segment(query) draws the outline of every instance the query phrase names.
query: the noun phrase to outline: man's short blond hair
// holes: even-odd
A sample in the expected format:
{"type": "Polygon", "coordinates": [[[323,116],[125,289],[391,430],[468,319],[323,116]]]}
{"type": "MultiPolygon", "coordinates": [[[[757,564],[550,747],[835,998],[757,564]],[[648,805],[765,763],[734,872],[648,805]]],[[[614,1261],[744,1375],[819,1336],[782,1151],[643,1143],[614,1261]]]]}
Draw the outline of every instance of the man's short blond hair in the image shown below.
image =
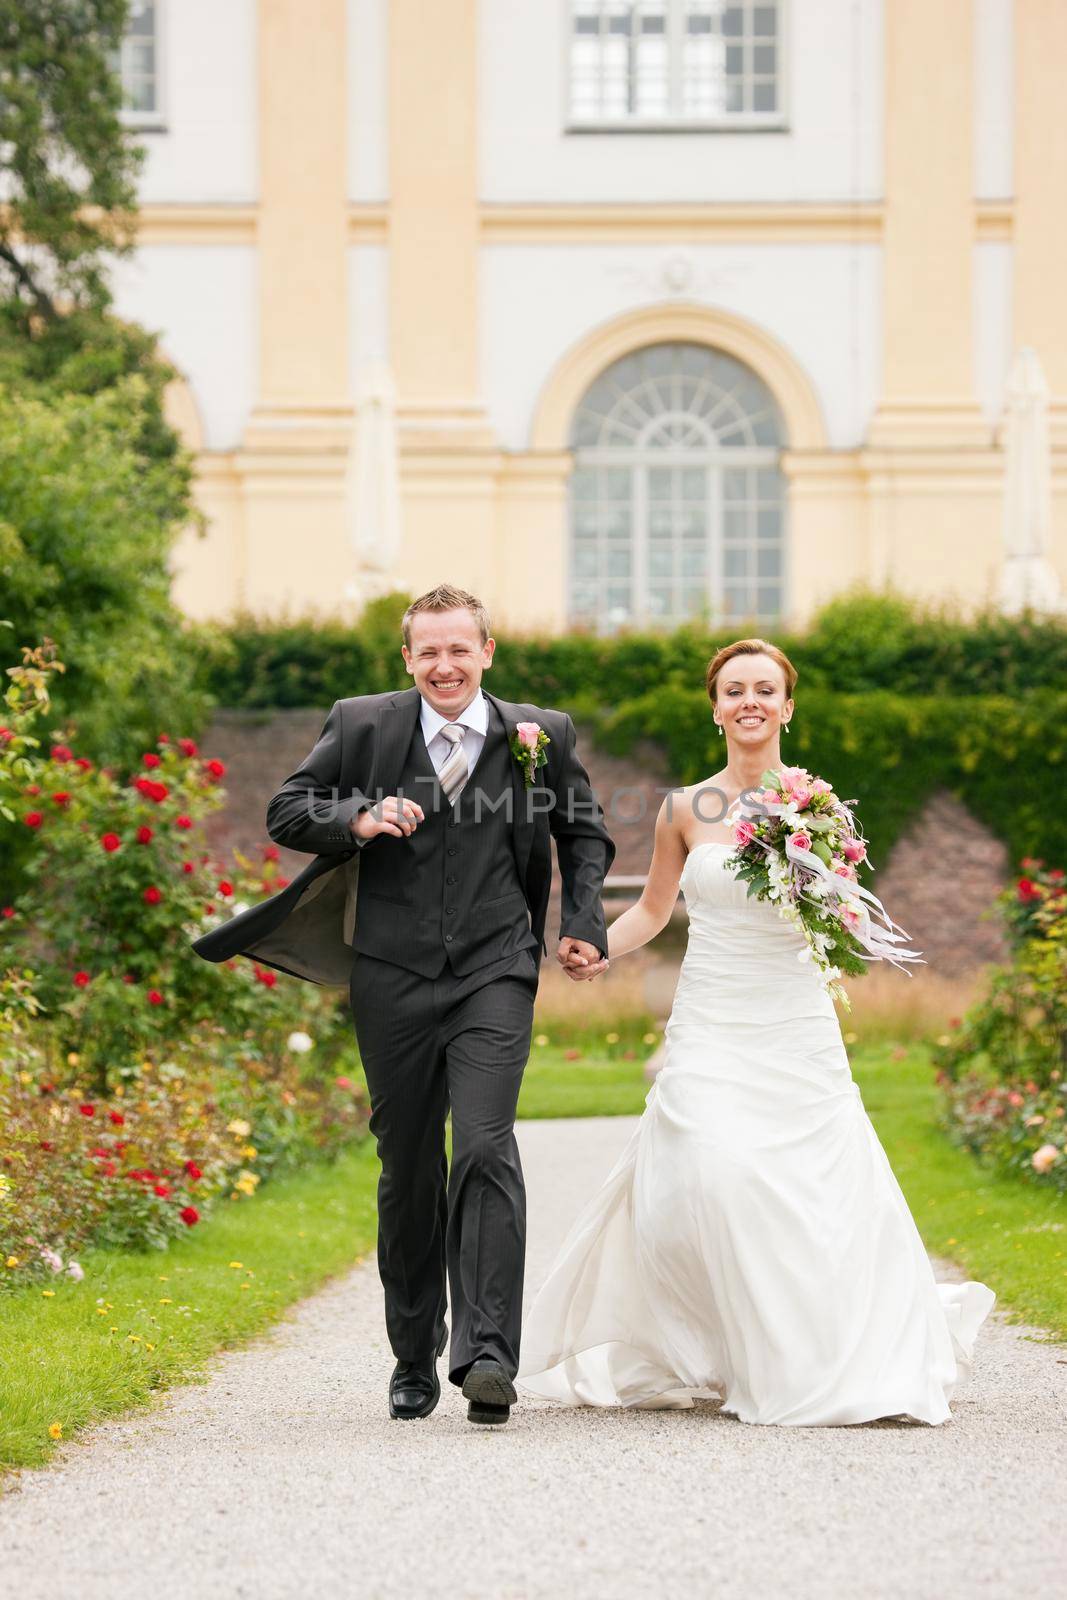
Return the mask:
{"type": "Polygon", "coordinates": [[[483,647],[490,637],[491,627],[489,615],[485,607],[475,596],[453,585],[443,583],[412,601],[403,615],[401,623],[405,647],[411,649],[411,621],[415,615],[424,612],[442,612],[458,609],[470,610],[479,629],[483,647]]]}

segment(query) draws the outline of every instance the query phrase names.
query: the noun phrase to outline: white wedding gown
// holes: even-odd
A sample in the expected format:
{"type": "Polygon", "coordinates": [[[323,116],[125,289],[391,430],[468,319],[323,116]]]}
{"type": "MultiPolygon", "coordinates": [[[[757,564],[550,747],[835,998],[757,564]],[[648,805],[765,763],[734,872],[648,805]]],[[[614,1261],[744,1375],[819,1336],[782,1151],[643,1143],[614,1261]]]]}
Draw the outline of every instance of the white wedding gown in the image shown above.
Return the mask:
{"type": "Polygon", "coordinates": [[[803,1425],[853,1424],[897,1415],[936,1425],[950,1418],[949,1397],[970,1364],[975,1336],[996,1298],[983,1283],[937,1284],[911,1215],[853,1081],[834,1006],[810,962],[799,960],[805,941],[768,903],[755,901],[724,863],[733,846],[712,840],[693,848],[680,879],[690,918],[689,940],[665,1037],[665,1058],[637,1127],[610,1175],[575,1222],[525,1322],[518,1384],[527,1392],[575,1406],[678,1407],[722,1396],[722,1410],[748,1423],[803,1425]]]}

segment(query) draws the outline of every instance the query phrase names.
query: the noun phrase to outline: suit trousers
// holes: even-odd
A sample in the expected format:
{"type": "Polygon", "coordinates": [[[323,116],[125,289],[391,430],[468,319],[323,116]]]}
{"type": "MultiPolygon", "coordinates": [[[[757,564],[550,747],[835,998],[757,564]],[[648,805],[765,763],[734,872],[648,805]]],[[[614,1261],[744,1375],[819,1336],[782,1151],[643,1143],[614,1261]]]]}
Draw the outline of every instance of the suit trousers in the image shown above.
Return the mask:
{"type": "Polygon", "coordinates": [[[518,1369],[526,1231],[526,1196],[514,1129],[517,1098],[529,1052],[539,968],[536,952],[525,950],[489,963],[470,975],[456,976],[448,966],[433,980],[360,952],[353,963],[349,998],[371,1101],[370,1126],[382,1165],[378,1191],[378,1265],[385,1293],[386,1327],[392,1350],[400,1360],[424,1360],[435,1349],[446,1309],[446,1283],[451,1295],[452,1327],[448,1378],[457,1385],[477,1357],[494,1356],[512,1377],[518,1369]],[[447,1165],[445,1123],[452,1111],[452,1163],[447,1165]]]}

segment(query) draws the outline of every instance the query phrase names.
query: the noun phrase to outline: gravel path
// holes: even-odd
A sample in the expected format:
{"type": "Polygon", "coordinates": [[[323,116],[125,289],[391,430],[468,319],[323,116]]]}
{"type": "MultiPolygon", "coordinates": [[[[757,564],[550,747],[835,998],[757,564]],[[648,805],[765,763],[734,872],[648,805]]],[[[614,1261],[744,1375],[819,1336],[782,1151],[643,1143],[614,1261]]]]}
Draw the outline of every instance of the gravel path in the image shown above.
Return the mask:
{"type": "MultiPolygon", "coordinates": [[[[1033,1343],[1024,1331],[990,1319],[982,1330],[975,1378],[958,1394],[953,1421],[938,1429],[891,1423],[840,1429],[758,1428],[719,1416],[712,1405],[681,1413],[572,1411],[526,1400],[503,1431],[471,1428],[459,1393],[445,1382],[442,1404],[425,1424],[392,1424],[384,1408],[391,1358],[383,1337],[380,1285],[369,1262],[310,1298],[255,1344],[214,1359],[210,1383],[173,1390],[148,1414],[104,1424],[61,1448],[51,1468],[24,1473],[0,1504],[0,1594],[26,1600],[110,1600],[119,1593],[270,1600],[292,1597],[560,1597],[699,1596],[828,1600],[948,1600],[1062,1593],[1067,1589],[1065,1347],[1033,1343]]],[[[622,1118],[520,1124],[530,1203],[529,1287],[536,1286],[580,1202],[603,1178],[634,1124],[622,1118]]]]}

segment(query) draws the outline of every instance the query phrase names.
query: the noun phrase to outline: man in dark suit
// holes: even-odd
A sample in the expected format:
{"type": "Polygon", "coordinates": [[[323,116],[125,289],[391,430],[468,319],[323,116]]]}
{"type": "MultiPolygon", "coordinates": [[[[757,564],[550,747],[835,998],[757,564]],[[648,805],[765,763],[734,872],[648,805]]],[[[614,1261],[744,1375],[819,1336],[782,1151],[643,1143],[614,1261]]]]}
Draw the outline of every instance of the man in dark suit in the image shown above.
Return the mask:
{"type": "Polygon", "coordinates": [[[495,650],[486,611],[472,595],[445,585],[413,602],[403,617],[404,658],[413,689],[336,701],[314,749],[268,803],[267,830],[277,843],[316,854],[316,861],[285,891],[196,942],[198,952],[215,961],[240,952],[317,982],[339,982],[347,972],[351,1006],[371,1099],[371,1122],[381,1160],[378,1253],[390,1343],[398,1361],[388,1389],[391,1416],[428,1416],[440,1395],[435,1362],[446,1346],[446,1280],[454,1314],[448,1378],[462,1388],[472,1422],[503,1423],[515,1398],[525,1249],[525,1191],[514,1131],[516,1102],[528,1054],[551,880],[551,840],[554,836],[564,891],[558,960],[576,981],[596,976],[608,963],[601,888],[615,851],[575,746],[575,727],[566,713],[502,701],[480,687],[495,650]],[[445,1119],[451,1109],[453,1145],[451,1172],[445,1156],[445,1119]],[[544,765],[521,754],[540,742],[544,765]]]}

